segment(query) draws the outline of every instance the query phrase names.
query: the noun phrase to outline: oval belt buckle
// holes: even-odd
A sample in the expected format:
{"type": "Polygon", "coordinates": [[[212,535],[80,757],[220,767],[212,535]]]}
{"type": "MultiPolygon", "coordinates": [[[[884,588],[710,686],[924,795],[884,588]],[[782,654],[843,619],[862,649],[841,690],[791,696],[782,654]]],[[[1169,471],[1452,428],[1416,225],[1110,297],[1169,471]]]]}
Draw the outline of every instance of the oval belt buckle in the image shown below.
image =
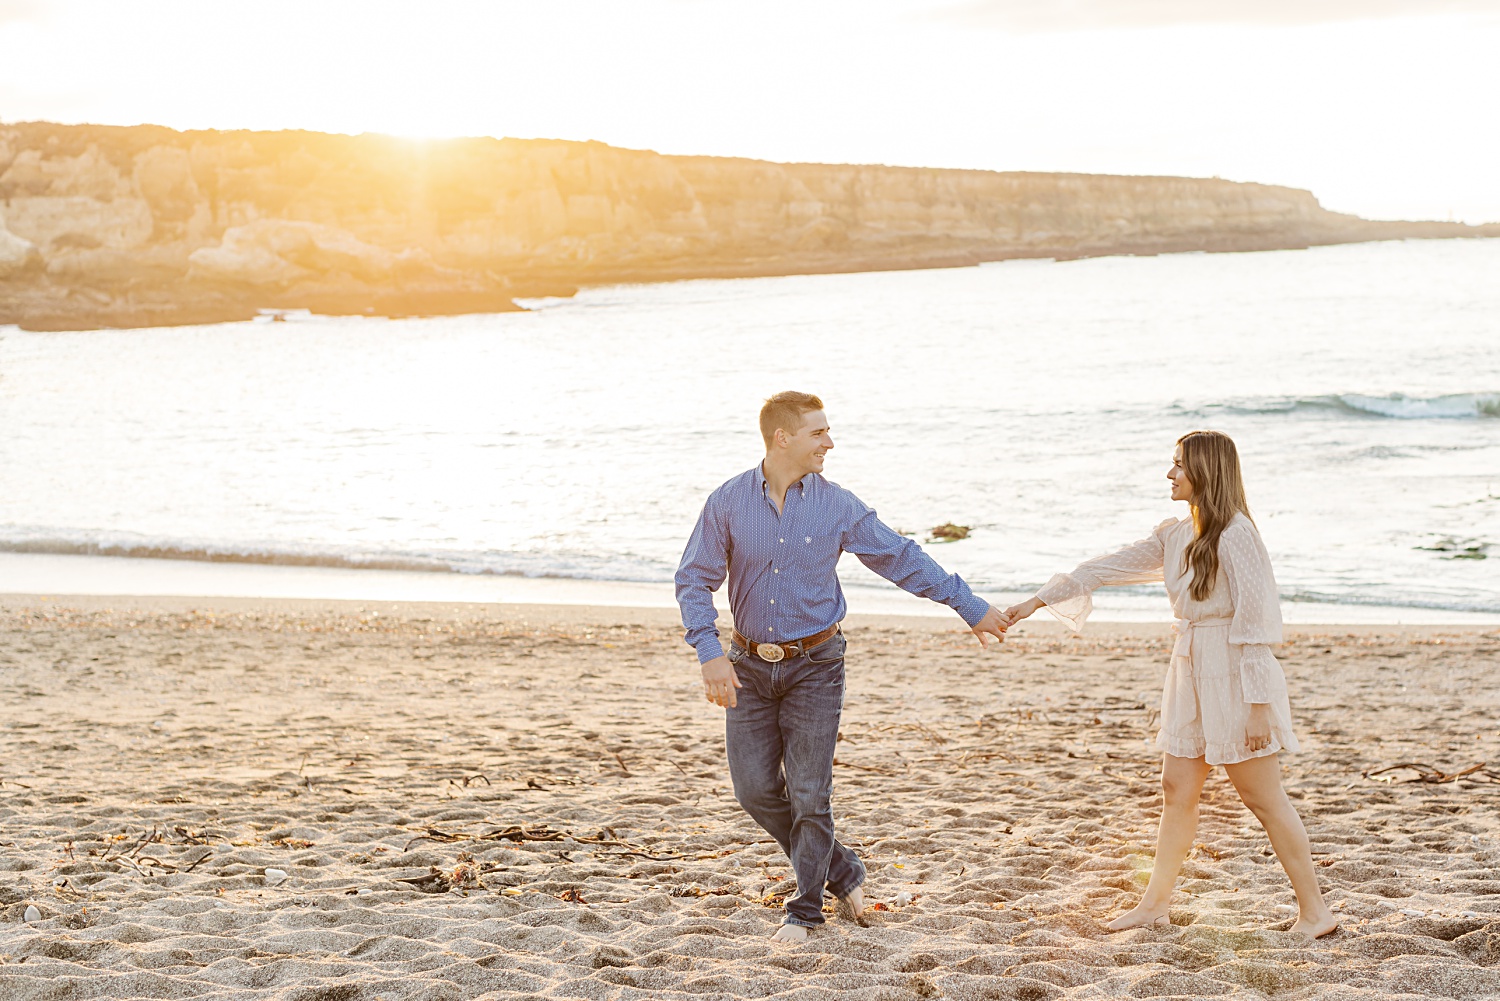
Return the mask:
{"type": "Polygon", "coordinates": [[[762,643],[757,645],[757,654],[764,661],[768,663],[777,663],[784,659],[786,655],[784,650],[780,645],[773,643],[762,643]]]}

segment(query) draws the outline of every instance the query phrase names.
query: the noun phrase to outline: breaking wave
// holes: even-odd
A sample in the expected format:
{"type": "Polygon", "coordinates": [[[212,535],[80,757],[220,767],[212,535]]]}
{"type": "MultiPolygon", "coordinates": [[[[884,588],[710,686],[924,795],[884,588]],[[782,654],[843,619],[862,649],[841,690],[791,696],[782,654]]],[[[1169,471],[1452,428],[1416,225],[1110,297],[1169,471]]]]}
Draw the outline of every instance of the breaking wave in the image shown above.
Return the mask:
{"type": "Polygon", "coordinates": [[[1380,396],[1357,394],[1341,394],[1294,398],[1277,398],[1229,404],[1214,409],[1238,413],[1263,414],[1310,412],[1341,413],[1357,416],[1403,420],[1444,419],[1475,419],[1500,417],[1500,392],[1451,394],[1431,397],[1408,396],[1403,394],[1380,396]]]}
{"type": "Polygon", "coordinates": [[[671,579],[671,569],[625,555],[458,551],[409,552],[399,551],[368,552],[352,549],[297,547],[148,539],[121,533],[81,538],[60,534],[22,531],[0,535],[0,552],[24,554],[72,555],[325,568],[659,583],[671,579]]]}
{"type": "Polygon", "coordinates": [[[1389,593],[1385,594],[1333,593],[1304,589],[1282,587],[1280,596],[1283,602],[1296,603],[1373,606],[1379,607],[1425,609],[1490,614],[1500,614],[1500,603],[1491,600],[1477,599],[1472,595],[1456,594],[1449,595],[1389,593]]]}

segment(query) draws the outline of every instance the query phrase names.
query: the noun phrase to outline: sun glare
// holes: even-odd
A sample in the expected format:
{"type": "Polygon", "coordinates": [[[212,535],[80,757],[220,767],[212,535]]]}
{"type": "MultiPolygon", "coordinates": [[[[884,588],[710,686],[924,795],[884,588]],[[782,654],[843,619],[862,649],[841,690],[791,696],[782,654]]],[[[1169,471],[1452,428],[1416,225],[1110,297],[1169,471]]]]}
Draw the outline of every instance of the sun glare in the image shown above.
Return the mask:
{"type": "Polygon", "coordinates": [[[1110,26],[1102,30],[1027,30],[1013,18],[940,18],[941,4],[882,2],[859,7],[771,4],[752,13],[739,6],[654,0],[628,5],[593,2],[526,4],[289,3],[204,8],[178,0],[102,5],[59,1],[0,24],[7,37],[0,78],[8,118],[205,128],[305,129],[412,137],[513,136],[592,140],[638,149],[796,161],[1227,177],[1311,188],[1329,206],[1369,217],[1500,220],[1500,199],[1487,166],[1500,159],[1500,131],[1480,127],[1500,22],[1483,4],[1447,4],[1441,16],[1301,23],[1288,15],[1250,26],[1219,21],[1110,26]],[[55,52],[71,52],[66,84],[58,79],[55,52]]]}

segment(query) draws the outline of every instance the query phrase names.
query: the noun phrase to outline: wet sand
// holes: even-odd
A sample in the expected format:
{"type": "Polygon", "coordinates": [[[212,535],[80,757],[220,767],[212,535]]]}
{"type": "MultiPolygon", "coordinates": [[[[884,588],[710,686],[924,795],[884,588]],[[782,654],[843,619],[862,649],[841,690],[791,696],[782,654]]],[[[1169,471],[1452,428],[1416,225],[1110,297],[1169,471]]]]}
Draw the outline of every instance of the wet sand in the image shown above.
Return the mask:
{"type": "Polygon", "coordinates": [[[723,760],[722,712],[702,701],[694,661],[669,611],[607,608],[5,596],[0,613],[0,996],[21,1001],[61,998],[293,998],[305,1001],[501,998],[773,998],[1500,997],[1500,629],[1301,626],[1282,649],[1304,753],[1287,757],[1287,786],[1304,815],[1341,932],[1307,946],[1289,934],[1293,896],[1257,825],[1218,772],[1206,790],[1202,825],[1166,929],[1110,934],[1102,926],[1144,887],[1160,802],[1151,732],[1169,641],[1164,626],[1097,626],[1078,639],[1039,625],[984,654],[956,619],[850,620],[849,690],[834,789],[841,836],[866,857],[878,924],[863,928],[835,918],[796,948],[770,944],[790,868],[732,801],[723,760]]]}

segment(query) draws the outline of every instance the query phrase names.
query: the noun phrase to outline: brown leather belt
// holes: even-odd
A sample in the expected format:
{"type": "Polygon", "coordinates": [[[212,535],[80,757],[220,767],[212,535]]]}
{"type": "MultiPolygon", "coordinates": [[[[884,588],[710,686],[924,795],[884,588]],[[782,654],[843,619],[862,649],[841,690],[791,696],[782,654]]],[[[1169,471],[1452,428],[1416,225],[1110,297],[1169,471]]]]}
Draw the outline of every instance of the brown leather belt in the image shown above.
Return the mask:
{"type": "Polygon", "coordinates": [[[776,663],[788,657],[796,657],[837,635],[840,629],[840,624],[836,623],[819,633],[784,644],[766,643],[754,643],[737,631],[733,631],[733,641],[754,655],[768,663],[776,663]]]}

